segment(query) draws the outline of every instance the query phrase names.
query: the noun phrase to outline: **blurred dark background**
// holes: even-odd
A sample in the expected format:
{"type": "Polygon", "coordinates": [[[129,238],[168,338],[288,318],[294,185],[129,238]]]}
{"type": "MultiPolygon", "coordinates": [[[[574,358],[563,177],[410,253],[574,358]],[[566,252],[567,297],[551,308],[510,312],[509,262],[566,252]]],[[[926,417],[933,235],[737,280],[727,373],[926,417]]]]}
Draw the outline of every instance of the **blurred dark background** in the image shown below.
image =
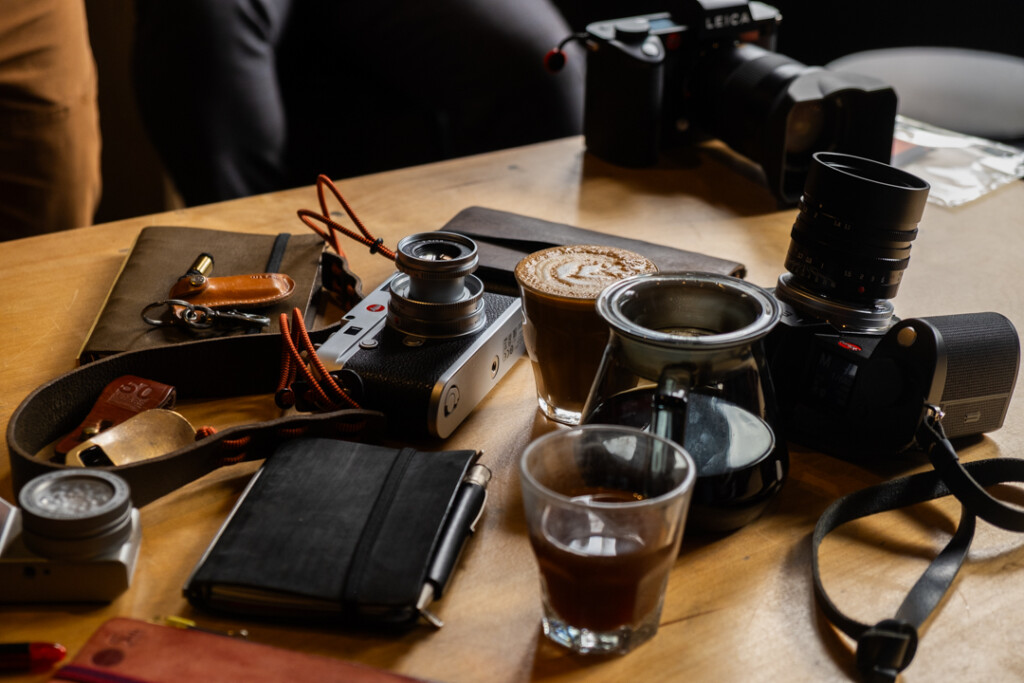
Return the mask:
{"type": "MultiPolygon", "coordinates": [[[[777,0],[771,3],[784,15],[778,36],[778,51],[809,65],[820,65],[850,53],[876,48],[910,46],[951,46],[993,51],[1024,57],[1024,39],[1020,36],[1024,20],[1024,3],[1019,0],[987,0],[965,3],[943,0],[928,2],[921,0],[777,0]]],[[[131,49],[134,21],[133,0],[106,0],[87,3],[91,40],[98,67],[103,155],[104,193],[95,221],[103,222],[170,209],[181,203],[166,177],[157,154],[144,133],[137,111],[130,79],[131,49]]],[[[555,0],[575,30],[582,30],[588,22],[672,9],[673,0],[555,0]]]]}

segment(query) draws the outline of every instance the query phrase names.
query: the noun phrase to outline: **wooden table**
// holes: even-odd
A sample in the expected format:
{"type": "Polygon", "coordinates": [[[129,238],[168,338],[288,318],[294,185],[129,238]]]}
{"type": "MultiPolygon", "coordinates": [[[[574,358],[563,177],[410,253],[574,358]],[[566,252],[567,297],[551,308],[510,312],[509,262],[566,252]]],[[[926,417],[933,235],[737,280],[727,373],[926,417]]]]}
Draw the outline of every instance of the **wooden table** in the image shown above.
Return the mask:
{"type": "MultiPolygon", "coordinates": [[[[538,574],[527,542],[515,461],[531,438],[553,427],[536,414],[530,364],[521,361],[444,446],[481,448],[495,475],[488,510],[445,599],[434,606],[447,625],[437,633],[425,627],[396,638],[223,619],[192,611],[180,594],[183,583],[253,471],[254,462],[223,469],[143,508],[143,549],[131,589],[108,606],[0,606],[0,641],[54,640],[75,652],[98,625],[111,616],[186,615],[211,628],[249,628],[252,640],[357,661],[438,681],[621,680],[845,680],[854,675],[850,643],[837,635],[815,608],[810,585],[810,531],[824,507],[841,495],[924,465],[912,457],[880,467],[859,466],[793,447],[790,480],[763,518],[722,539],[687,537],[670,581],[659,635],[625,658],[589,659],[569,655],[541,636],[538,574]]],[[[749,281],[771,288],[781,271],[794,211],[778,211],[766,191],[702,149],[648,170],[620,170],[586,155],[580,139],[571,139],[347,180],[338,185],[366,224],[390,246],[411,232],[435,229],[470,204],[501,209],[734,259],[747,264],[749,281]]],[[[253,232],[304,232],[295,210],[317,207],[313,189],[303,188],[1,244],[0,249],[0,427],[32,388],[69,369],[137,231],[148,224],[183,225],[253,232]]],[[[957,210],[928,206],[895,307],[902,317],[998,310],[1024,330],[1024,284],[1019,260],[1024,251],[1024,184],[1018,182],[957,210]]],[[[1018,654],[1024,618],[1024,539],[981,523],[969,560],[937,616],[929,624],[905,681],[1024,679],[1024,659],[1018,654]]],[[[955,524],[960,508],[948,500],[852,525],[824,546],[824,580],[840,608],[870,624],[893,614],[904,594],[955,524]]],[[[1004,427],[962,453],[964,459],[1023,455],[1024,400],[1015,400],[1004,427]]],[[[349,259],[368,287],[383,281],[393,266],[352,243],[349,259]]],[[[232,406],[238,419],[253,419],[267,402],[261,398],[232,406]]],[[[0,493],[12,500],[9,463],[0,459],[0,493]]]]}

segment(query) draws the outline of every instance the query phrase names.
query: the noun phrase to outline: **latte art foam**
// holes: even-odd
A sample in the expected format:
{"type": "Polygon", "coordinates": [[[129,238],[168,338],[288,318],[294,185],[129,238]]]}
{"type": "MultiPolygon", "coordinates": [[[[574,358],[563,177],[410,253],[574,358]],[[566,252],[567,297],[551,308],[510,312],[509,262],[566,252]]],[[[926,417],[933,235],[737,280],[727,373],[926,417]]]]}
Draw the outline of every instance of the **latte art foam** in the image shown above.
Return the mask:
{"type": "Polygon", "coordinates": [[[516,277],[520,284],[548,295],[576,299],[595,299],[610,283],[635,275],[657,271],[656,266],[646,258],[633,252],[613,247],[593,245],[571,245],[545,249],[530,255],[523,259],[516,268],[516,277]]]}

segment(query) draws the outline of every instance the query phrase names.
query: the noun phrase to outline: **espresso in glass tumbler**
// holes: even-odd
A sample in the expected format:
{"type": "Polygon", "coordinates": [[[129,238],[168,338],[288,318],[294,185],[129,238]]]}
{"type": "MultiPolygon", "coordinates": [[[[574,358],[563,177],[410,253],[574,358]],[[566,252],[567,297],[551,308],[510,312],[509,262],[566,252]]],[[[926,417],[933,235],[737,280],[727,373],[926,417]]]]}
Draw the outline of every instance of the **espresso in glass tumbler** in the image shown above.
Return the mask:
{"type": "Polygon", "coordinates": [[[657,272],[655,264],[641,255],[619,248],[596,245],[568,245],[541,250],[526,257],[516,266],[515,275],[522,295],[524,318],[524,341],[534,372],[539,408],[548,418],[564,424],[579,424],[582,410],[608,340],[608,325],[596,312],[595,303],[598,296],[610,284],[634,275],[657,272]]]}
{"type": "Polygon", "coordinates": [[[668,578],[678,554],[696,474],[692,458],[679,444],[632,427],[609,425],[590,425],[551,432],[530,443],[522,455],[520,470],[523,498],[531,542],[540,570],[544,634],[551,640],[578,653],[624,654],[651,638],[657,631],[668,578]]]}

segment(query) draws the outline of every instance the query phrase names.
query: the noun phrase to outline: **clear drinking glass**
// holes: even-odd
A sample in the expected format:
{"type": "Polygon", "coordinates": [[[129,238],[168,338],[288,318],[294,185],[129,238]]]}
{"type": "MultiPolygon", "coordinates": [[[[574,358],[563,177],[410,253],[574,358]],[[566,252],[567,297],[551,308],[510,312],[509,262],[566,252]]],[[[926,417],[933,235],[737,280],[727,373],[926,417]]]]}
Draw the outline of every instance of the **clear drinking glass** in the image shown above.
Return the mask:
{"type": "Polygon", "coordinates": [[[590,425],[551,432],[530,443],[521,457],[522,490],[531,543],[540,569],[544,634],[554,642],[579,653],[625,653],[656,635],[667,582],[678,553],[696,474],[692,458],[681,446],[661,437],[628,426],[590,425]]]}

